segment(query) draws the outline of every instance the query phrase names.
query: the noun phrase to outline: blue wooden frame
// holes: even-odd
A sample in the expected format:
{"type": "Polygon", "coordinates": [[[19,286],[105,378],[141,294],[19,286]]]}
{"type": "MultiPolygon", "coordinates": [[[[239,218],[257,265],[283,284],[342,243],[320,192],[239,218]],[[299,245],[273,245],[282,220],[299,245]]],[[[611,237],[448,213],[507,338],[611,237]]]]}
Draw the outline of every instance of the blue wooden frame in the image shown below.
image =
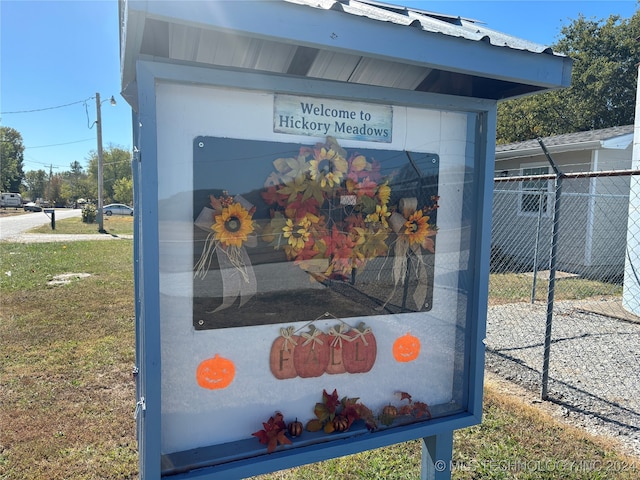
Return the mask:
{"type": "Polygon", "coordinates": [[[236,478],[260,474],[419,438],[424,438],[423,478],[448,478],[453,430],[481,422],[484,367],[484,342],[488,287],[496,112],[496,101],[402,91],[387,88],[292,78],[279,75],[240,72],[222,69],[208,69],[190,65],[178,65],[142,59],[136,63],[138,108],[134,116],[134,172],[136,207],[135,247],[137,386],[137,415],[141,478],[159,478],[163,476],[161,466],[161,369],[159,264],[157,147],[156,128],[156,85],[161,82],[223,86],[281,93],[307,95],[312,91],[314,95],[354,100],[377,101],[411,106],[473,113],[477,115],[476,131],[468,133],[475,137],[475,173],[473,192],[477,211],[473,218],[475,235],[470,246],[473,278],[467,314],[465,368],[467,372],[466,412],[382,431],[372,435],[355,435],[339,440],[279,451],[232,462],[199,468],[167,477],[176,479],[199,478],[236,478]],[[443,471],[434,467],[436,460],[446,460],[447,468],[443,471]]]}

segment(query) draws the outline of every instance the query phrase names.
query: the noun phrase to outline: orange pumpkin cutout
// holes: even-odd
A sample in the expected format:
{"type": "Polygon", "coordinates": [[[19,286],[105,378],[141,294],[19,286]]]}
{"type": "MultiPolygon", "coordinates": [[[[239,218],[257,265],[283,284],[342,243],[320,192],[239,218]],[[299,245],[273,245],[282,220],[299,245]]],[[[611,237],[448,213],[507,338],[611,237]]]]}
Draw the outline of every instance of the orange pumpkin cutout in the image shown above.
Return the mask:
{"type": "Polygon", "coordinates": [[[347,333],[351,337],[351,341],[344,343],[342,357],[347,373],[365,373],[370,371],[374,366],[377,354],[377,346],[376,339],[371,329],[364,324],[364,322],[360,322],[358,326],[347,333]]]}
{"type": "Polygon", "coordinates": [[[310,325],[310,331],[301,333],[301,338],[294,350],[294,364],[298,376],[303,378],[318,377],[324,373],[328,365],[330,358],[329,336],[317,329],[314,325],[310,325]]]}
{"type": "Polygon", "coordinates": [[[270,354],[270,368],[273,375],[278,379],[287,379],[297,377],[297,373],[294,362],[294,353],[296,346],[300,343],[301,337],[294,335],[295,327],[280,328],[281,335],[273,342],[270,354]]]}
{"type": "Polygon", "coordinates": [[[216,354],[213,358],[206,359],[199,364],[196,373],[196,378],[199,386],[208,389],[222,389],[229,386],[235,377],[235,366],[232,361],[216,354]]]}
{"type": "Polygon", "coordinates": [[[396,339],[392,348],[393,356],[397,362],[410,362],[414,360],[419,356],[421,345],[419,339],[408,333],[407,334],[396,339]]]}

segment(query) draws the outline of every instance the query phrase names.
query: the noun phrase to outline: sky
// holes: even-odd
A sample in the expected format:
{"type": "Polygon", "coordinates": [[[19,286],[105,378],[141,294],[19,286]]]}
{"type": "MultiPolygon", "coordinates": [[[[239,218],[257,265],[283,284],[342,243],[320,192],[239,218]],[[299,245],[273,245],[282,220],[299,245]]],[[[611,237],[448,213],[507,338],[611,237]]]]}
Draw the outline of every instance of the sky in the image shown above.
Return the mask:
{"type": "MultiPolygon", "coordinates": [[[[118,4],[117,0],[87,0],[81,1],[59,0],[32,1],[28,0],[0,0],[0,125],[15,128],[22,136],[24,149],[24,171],[41,169],[55,174],[70,170],[70,163],[77,161],[86,168],[91,152],[97,150],[96,113],[96,92],[101,96],[103,145],[132,150],[131,108],[121,97],[118,4]],[[118,103],[112,107],[109,101],[112,95],[118,103]]],[[[549,45],[558,40],[562,27],[568,25],[581,14],[590,19],[604,19],[614,14],[628,20],[639,6],[636,0],[452,0],[443,1],[385,0],[390,3],[469,18],[482,22],[486,27],[540,44],[549,45]]]]}

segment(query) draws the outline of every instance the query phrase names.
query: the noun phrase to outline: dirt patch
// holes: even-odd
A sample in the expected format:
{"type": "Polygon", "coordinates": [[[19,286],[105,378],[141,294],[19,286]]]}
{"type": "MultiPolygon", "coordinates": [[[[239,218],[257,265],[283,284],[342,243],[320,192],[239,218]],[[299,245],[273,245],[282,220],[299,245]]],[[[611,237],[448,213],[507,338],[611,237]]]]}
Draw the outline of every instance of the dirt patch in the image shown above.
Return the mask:
{"type": "Polygon", "coordinates": [[[82,279],[92,276],[88,273],[66,273],[64,274],[55,275],[48,283],[48,285],[65,285],[70,283],[73,281],[82,279]]]}
{"type": "Polygon", "coordinates": [[[576,302],[576,306],[577,310],[588,313],[593,313],[617,319],[636,323],[640,323],[640,317],[631,313],[622,306],[622,301],[620,297],[610,298],[605,297],[598,299],[591,299],[580,302],[576,302]]]}

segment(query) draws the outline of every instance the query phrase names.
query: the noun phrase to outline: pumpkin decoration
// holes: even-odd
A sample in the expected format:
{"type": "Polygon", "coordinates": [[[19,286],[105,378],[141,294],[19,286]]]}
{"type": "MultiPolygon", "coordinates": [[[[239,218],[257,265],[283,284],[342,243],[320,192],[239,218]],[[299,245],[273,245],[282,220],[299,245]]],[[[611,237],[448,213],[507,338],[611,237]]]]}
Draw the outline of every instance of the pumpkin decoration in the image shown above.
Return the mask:
{"type": "Polygon", "coordinates": [[[346,373],[346,370],[343,359],[343,347],[345,343],[351,341],[352,337],[347,334],[349,326],[345,324],[341,324],[334,327],[331,327],[329,331],[329,362],[326,369],[326,373],[331,374],[339,374],[346,373]]]}
{"type": "Polygon", "coordinates": [[[334,431],[339,432],[343,432],[348,430],[349,426],[349,421],[346,416],[340,415],[336,415],[338,416],[335,416],[332,423],[333,423],[333,427],[334,431]]]}
{"type": "Polygon", "coordinates": [[[294,350],[294,364],[298,375],[303,378],[318,377],[322,375],[325,371],[329,362],[329,337],[324,333],[311,324],[308,332],[303,332],[300,336],[300,340],[294,350]]]}
{"type": "Polygon", "coordinates": [[[303,430],[303,424],[299,421],[298,421],[296,417],[296,420],[292,422],[289,423],[288,428],[289,435],[294,438],[302,434],[303,430]]]}
{"type": "Polygon", "coordinates": [[[222,389],[228,387],[235,377],[235,366],[232,361],[217,354],[212,358],[206,359],[199,364],[196,371],[196,378],[199,386],[208,389],[222,389]]]}
{"type": "Polygon", "coordinates": [[[297,373],[294,362],[294,351],[296,347],[300,342],[300,337],[294,334],[295,328],[291,326],[289,327],[280,329],[280,335],[272,344],[270,355],[270,368],[273,375],[278,379],[287,379],[297,377],[297,373]]]}
{"type": "Polygon", "coordinates": [[[384,425],[389,426],[394,422],[399,412],[397,407],[391,404],[387,404],[383,409],[381,414],[379,418],[380,422],[384,425]]]}
{"type": "Polygon", "coordinates": [[[410,362],[414,360],[419,356],[421,345],[420,340],[416,337],[408,333],[403,336],[397,338],[393,345],[392,350],[393,356],[397,362],[410,362]]]}
{"type": "Polygon", "coordinates": [[[343,349],[342,356],[346,371],[349,373],[365,373],[371,370],[375,362],[377,353],[377,345],[375,337],[370,327],[368,327],[361,321],[356,328],[349,331],[348,335],[351,337],[351,341],[343,343],[343,349]]]}
{"type": "Polygon", "coordinates": [[[383,409],[382,414],[391,417],[396,417],[398,414],[398,409],[394,405],[388,404],[390,405],[386,405],[383,409]]]}

